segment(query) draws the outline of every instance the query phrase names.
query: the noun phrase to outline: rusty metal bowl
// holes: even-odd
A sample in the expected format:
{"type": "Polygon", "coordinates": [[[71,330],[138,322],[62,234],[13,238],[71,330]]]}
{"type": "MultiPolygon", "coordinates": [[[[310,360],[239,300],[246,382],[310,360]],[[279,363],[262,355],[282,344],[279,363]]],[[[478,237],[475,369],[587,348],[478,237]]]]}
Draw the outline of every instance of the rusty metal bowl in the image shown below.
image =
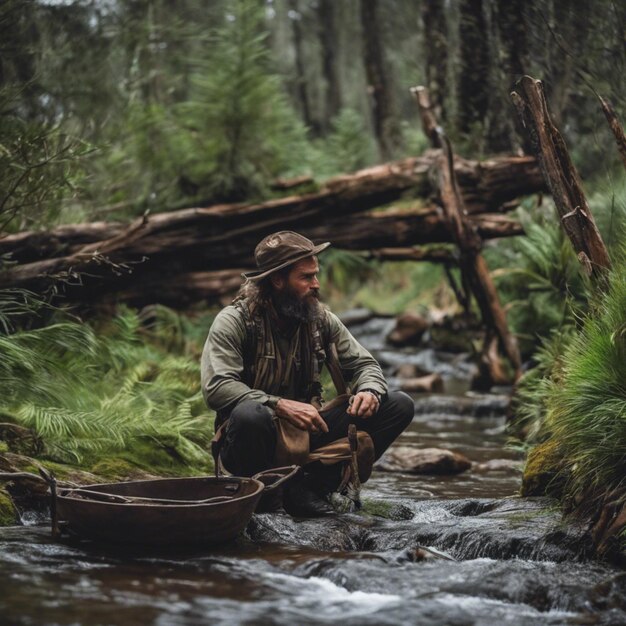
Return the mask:
{"type": "Polygon", "coordinates": [[[252,478],[234,477],[203,477],[158,479],[91,485],[73,488],[51,488],[53,527],[81,537],[101,541],[159,546],[207,545],[226,542],[240,534],[248,523],[262,496],[278,488],[298,472],[298,465],[261,472],[252,478]]]}

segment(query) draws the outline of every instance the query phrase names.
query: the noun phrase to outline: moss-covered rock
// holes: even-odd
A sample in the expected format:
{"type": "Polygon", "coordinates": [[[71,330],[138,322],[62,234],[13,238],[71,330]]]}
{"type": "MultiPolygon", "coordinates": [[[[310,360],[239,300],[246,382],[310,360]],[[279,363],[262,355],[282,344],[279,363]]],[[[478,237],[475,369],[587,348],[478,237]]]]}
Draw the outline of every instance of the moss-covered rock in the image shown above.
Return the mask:
{"type": "Polygon", "coordinates": [[[366,498],[362,502],[361,514],[373,516],[391,520],[406,520],[414,518],[414,514],[409,507],[400,503],[366,498]]]}
{"type": "Polygon", "coordinates": [[[32,456],[38,455],[42,453],[44,448],[43,439],[33,430],[20,425],[8,422],[0,422],[0,443],[6,444],[6,449],[14,453],[32,456]]]}
{"type": "Polygon", "coordinates": [[[125,459],[117,457],[113,457],[100,461],[91,467],[91,472],[101,478],[113,480],[138,480],[153,477],[154,475],[147,472],[125,459]]]}
{"type": "Polygon", "coordinates": [[[562,495],[564,479],[563,473],[564,463],[564,457],[557,441],[551,439],[534,447],[530,452],[527,459],[523,474],[521,492],[521,496],[538,496],[547,495],[558,497],[562,495]]]}
{"type": "Polygon", "coordinates": [[[438,350],[457,353],[472,352],[474,349],[473,339],[475,341],[477,333],[473,333],[469,331],[460,331],[455,328],[451,328],[444,326],[432,326],[430,329],[430,339],[429,344],[438,350]]]}
{"type": "Polygon", "coordinates": [[[11,526],[19,523],[19,516],[10,496],[8,494],[4,489],[0,489],[0,527],[11,526]]]}

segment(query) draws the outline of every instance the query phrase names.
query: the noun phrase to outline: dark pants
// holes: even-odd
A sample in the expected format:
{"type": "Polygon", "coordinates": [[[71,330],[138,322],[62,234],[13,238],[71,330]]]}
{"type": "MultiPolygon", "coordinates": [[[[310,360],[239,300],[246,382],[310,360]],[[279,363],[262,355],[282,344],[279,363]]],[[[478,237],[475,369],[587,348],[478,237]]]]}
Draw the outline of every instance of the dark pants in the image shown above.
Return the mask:
{"type": "MultiPolygon", "coordinates": [[[[272,467],[276,443],[276,430],[271,409],[257,402],[248,401],[239,403],[231,413],[220,455],[223,463],[227,470],[236,476],[249,476],[272,467]]],[[[311,435],[310,440],[310,449],[314,450],[347,435],[349,423],[356,423],[357,429],[367,432],[373,441],[377,460],[391,444],[410,423],[414,415],[414,401],[404,392],[391,392],[383,400],[377,413],[369,418],[365,419],[349,415],[346,411],[348,405],[339,406],[322,415],[329,428],[329,432],[311,435]]],[[[318,482],[333,484],[338,470],[331,465],[330,469],[317,467],[318,482]]]]}

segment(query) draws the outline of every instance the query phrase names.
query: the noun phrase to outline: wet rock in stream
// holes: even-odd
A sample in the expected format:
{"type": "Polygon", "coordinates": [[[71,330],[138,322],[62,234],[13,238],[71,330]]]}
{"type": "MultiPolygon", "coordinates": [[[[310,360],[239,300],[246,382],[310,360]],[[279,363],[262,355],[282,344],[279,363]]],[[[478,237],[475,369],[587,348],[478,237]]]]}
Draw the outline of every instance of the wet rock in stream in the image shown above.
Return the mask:
{"type": "Polygon", "coordinates": [[[407,312],[398,316],[393,329],[387,336],[387,341],[393,345],[398,347],[407,346],[415,346],[419,345],[423,335],[429,327],[429,322],[422,316],[411,312],[407,312]]]}
{"type": "Polygon", "coordinates": [[[415,474],[433,474],[440,475],[461,473],[469,469],[472,465],[471,461],[463,454],[442,448],[415,448],[407,446],[392,446],[375,465],[375,469],[383,471],[396,472],[403,472],[415,474]]]}
{"type": "MultiPolygon", "coordinates": [[[[416,600],[420,602],[420,623],[469,624],[465,603],[471,598],[477,603],[479,598],[492,602],[492,609],[496,611],[490,623],[498,624],[498,614],[508,607],[510,620],[513,605],[526,605],[541,613],[557,609],[561,612],[586,612],[595,598],[593,593],[581,593],[579,584],[581,578],[598,583],[605,580],[607,573],[602,566],[573,564],[565,570],[554,562],[536,563],[520,560],[506,562],[484,559],[458,563],[435,561],[419,563],[386,561],[376,564],[378,572],[374,577],[372,564],[365,555],[360,559],[344,560],[325,558],[310,561],[296,569],[295,574],[308,578],[313,576],[327,579],[349,591],[395,594],[407,601],[416,600]],[[431,611],[443,621],[429,621],[428,616],[431,611]],[[441,606],[448,600],[449,604],[443,611],[441,606]]],[[[550,622],[550,616],[544,614],[540,623],[565,623],[556,616],[550,622]]]]}
{"type": "Polygon", "coordinates": [[[415,401],[415,412],[417,416],[440,415],[446,415],[463,416],[479,418],[486,417],[505,417],[511,399],[509,395],[503,394],[483,394],[469,393],[463,396],[433,395],[415,401]]]}
{"type": "Polygon", "coordinates": [[[414,516],[411,520],[393,521],[353,514],[319,519],[298,520],[284,515],[255,515],[248,526],[247,534],[252,541],[306,546],[317,550],[350,552],[355,551],[383,552],[413,549],[419,546],[434,547],[460,560],[487,558],[503,560],[519,558],[535,561],[578,561],[592,556],[590,539],[585,527],[570,523],[565,526],[553,500],[542,498],[507,498],[503,499],[473,499],[445,500],[431,499],[412,503],[414,516]]]}

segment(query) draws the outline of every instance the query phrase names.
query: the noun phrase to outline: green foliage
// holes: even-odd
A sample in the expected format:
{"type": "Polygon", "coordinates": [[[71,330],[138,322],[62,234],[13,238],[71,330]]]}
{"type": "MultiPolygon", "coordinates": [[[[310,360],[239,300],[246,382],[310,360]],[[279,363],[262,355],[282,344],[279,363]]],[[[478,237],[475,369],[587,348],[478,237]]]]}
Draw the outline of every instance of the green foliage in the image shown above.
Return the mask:
{"type": "Polygon", "coordinates": [[[331,300],[334,309],[357,307],[364,307],[382,314],[398,314],[408,310],[426,309],[431,306],[444,308],[452,305],[454,297],[446,284],[444,271],[439,264],[409,262],[388,262],[372,264],[372,273],[368,281],[360,284],[359,288],[348,298],[337,295],[335,303],[331,300]]]}
{"type": "Polygon", "coordinates": [[[535,213],[533,217],[527,211],[521,211],[520,217],[526,232],[525,237],[499,243],[488,250],[487,255],[491,266],[500,267],[492,273],[497,283],[498,291],[507,310],[507,318],[511,328],[520,340],[520,347],[524,355],[529,356],[534,350],[538,339],[547,337],[555,330],[572,323],[572,315],[583,308],[587,300],[589,286],[581,271],[580,265],[569,241],[555,219],[535,213]]]}
{"type": "Polygon", "coordinates": [[[320,256],[320,278],[326,292],[330,298],[335,294],[339,297],[344,297],[353,292],[365,281],[376,273],[376,269],[372,262],[360,255],[343,250],[330,248],[320,256]]]}
{"type": "Polygon", "coordinates": [[[541,338],[539,346],[533,355],[534,367],[525,373],[516,386],[516,391],[512,401],[512,412],[515,417],[509,425],[509,432],[526,447],[536,444],[550,436],[550,432],[546,427],[545,420],[547,412],[547,400],[554,385],[558,383],[562,375],[563,361],[564,352],[573,339],[576,327],[572,324],[566,324],[559,328],[553,329],[548,337],[541,338]]]}
{"type": "Polygon", "coordinates": [[[560,378],[552,381],[546,403],[547,409],[546,427],[562,449],[567,460],[567,495],[572,498],[591,494],[602,497],[614,489],[624,490],[626,471],[626,337],[626,263],[622,262],[612,273],[608,292],[594,312],[586,317],[581,331],[575,335],[564,352],[560,378]]]}
{"type": "Polygon", "coordinates": [[[331,130],[328,136],[315,142],[311,166],[317,176],[321,178],[329,177],[341,173],[351,172],[366,167],[376,161],[376,144],[372,136],[368,133],[364,119],[357,111],[345,107],[331,122],[331,130]]]}
{"type": "Polygon", "coordinates": [[[403,142],[406,154],[412,156],[418,156],[422,154],[430,147],[430,143],[427,137],[421,128],[412,121],[411,122],[403,124],[401,128],[403,136],[403,142]]]}
{"type": "Polygon", "coordinates": [[[18,114],[19,98],[15,89],[5,86],[0,88],[0,231],[22,229],[29,226],[49,223],[59,211],[64,198],[73,193],[75,178],[78,174],[81,161],[88,151],[86,144],[67,135],[58,126],[39,121],[24,119],[18,114]]]}
{"type": "Polygon", "coordinates": [[[589,185],[588,202],[604,241],[610,252],[619,255],[619,249],[626,237],[626,173],[620,163],[619,168],[614,172],[610,170],[607,174],[592,181],[589,185]]]}
{"type": "Polygon", "coordinates": [[[265,182],[281,173],[288,175],[298,173],[298,162],[307,150],[305,130],[288,103],[279,79],[270,69],[269,49],[265,44],[267,34],[263,25],[263,6],[252,0],[237,0],[232,3],[224,25],[215,32],[211,53],[207,59],[198,59],[191,80],[190,100],[179,105],[178,111],[185,121],[182,126],[189,135],[189,151],[182,165],[191,184],[197,188],[197,195],[219,199],[238,200],[257,195],[264,190],[265,182]]]}
{"type": "Polygon", "coordinates": [[[152,323],[144,328],[138,313],[124,309],[112,321],[97,328],[72,322],[62,322],[37,330],[17,332],[9,336],[0,336],[0,377],[7,392],[0,403],[0,410],[18,423],[33,429],[41,436],[51,459],[88,466],[112,455],[126,455],[128,459],[153,471],[182,471],[186,468],[208,471],[212,465],[207,449],[212,427],[212,416],[207,410],[200,394],[197,350],[189,351],[182,332],[172,340],[171,325],[173,313],[161,308],[153,312],[152,323]]]}
{"type": "Polygon", "coordinates": [[[566,503],[594,511],[609,497],[625,497],[626,439],[626,262],[622,259],[611,273],[608,292],[590,307],[590,311],[579,320],[579,328],[569,324],[561,333],[555,331],[536,354],[538,366],[523,377],[519,384],[514,404],[516,419],[514,425],[527,442],[533,444],[524,477],[524,491],[536,495],[544,489],[554,490],[566,503]]]}

